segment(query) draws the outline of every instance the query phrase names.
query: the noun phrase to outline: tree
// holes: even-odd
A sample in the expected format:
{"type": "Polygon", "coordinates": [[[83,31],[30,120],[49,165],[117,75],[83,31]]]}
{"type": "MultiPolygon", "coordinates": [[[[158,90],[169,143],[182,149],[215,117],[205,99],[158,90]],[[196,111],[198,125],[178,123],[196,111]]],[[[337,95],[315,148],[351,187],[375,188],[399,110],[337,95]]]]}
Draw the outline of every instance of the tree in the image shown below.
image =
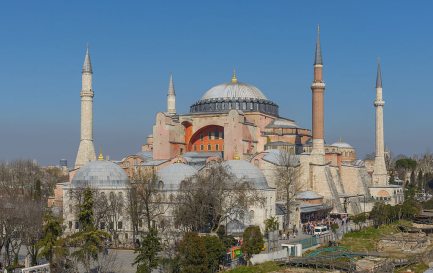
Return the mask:
{"type": "Polygon", "coordinates": [[[220,225],[229,220],[231,220],[245,214],[249,206],[262,203],[263,199],[255,189],[253,189],[249,183],[243,179],[238,179],[228,170],[222,164],[213,164],[182,183],[180,190],[176,197],[176,205],[174,208],[175,224],[182,227],[185,231],[206,232],[216,231],[220,225]]]}
{"type": "Polygon", "coordinates": [[[395,163],[395,167],[399,177],[401,179],[404,181],[406,180],[406,174],[410,172],[410,173],[414,171],[416,168],[417,162],[414,160],[410,158],[399,158],[395,163]]]}
{"type": "Polygon", "coordinates": [[[361,225],[367,220],[367,216],[366,213],[360,213],[356,215],[352,218],[352,220],[355,224],[356,225],[358,226],[358,229],[361,229],[361,225]]]}
{"type": "Polygon", "coordinates": [[[60,263],[67,254],[67,250],[64,246],[64,242],[61,237],[63,233],[62,224],[62,220],[59,218],[53,216],[49,211],[44,217],[43,234],[41,240],[37,243],[40,248],[40,252],[39,255],[45,258],[50,264],[51,270],[53,271],[57,268],[62,267],[57,263],[60,263]]]}
{"type": "Polygon", "coordinates": [[[155,228],[151,228],[148,233],[144,236],[142,236],[142,241],[139,248],[134,252],[138,254],[134,261],[133,265],[137,265],[137,273],[151,273],[152,269],[157,267],[159,263],[158,253],[162,250],[162,245],[158,236],[157,230],[155,228]]]}
{"type": "Polygon", "coordinates": [[[223,243],[218,237],[214,236],[205,236],[201,238],[203,239],[207,255],[207,260],[208,262],[207,266],[208,270],[207,272],[212,273],[218,272],[219,269],[219,265],[223,263],[226,252],[226,249],[223,243]]]}
{"type": "Polygon", "coordinates": [[[132,222],[134,234],[138,233],[141,219],[144,218],[148,232],[152,228],[154,223],[158,221],[158,218],[162,216],[166,212],[167,208],[164,204],[163,186],[160,185],[158,177],[154,171],[148,172],[139,170],[139,171],[135,173],[132,179],[132,186],[129,195],[128,211],[132,222]]]}
{"type": "Polygon", "coordinates": [[[196,234],[198,233],[186,232],[179,244],[178,249],[178,255],[180,270],[181,273],[203,273],[207,272],[207,264],[208,264],[206,248],[203,239],[196,234]]]}
{"type": "Polygon", "coordinates": [[[245,229],[245,230],[243,234],[243,239],[242,250],[245,256],[248,264],[253,254],[257,254],[261,252],[264,246],[264,241],[259,227],[257,226],[250,226],[245,229]]]}
{"type": "Polygon", "coordinates": [[[290,217],[292,208],[295,204],[294,203],[296,195],[301,189],[301,183],[300,185],[299,180],[301,173],[301,169],[299,161],[296,156],[292,155],[285,151],[279,151],[278,159],[278,163],[275,168],[274,175],[276,180],[277,194],[277,202],[283,202],[285,207],[284,228],[286,233],[290,228],[290,217]]]}
{"type": "Polygon", "coordinates": [[[77,248],[72,252],[72,256],[79,262],[82,263],[86,271],[89,272],[91,268],[91,262],[97,260],[99,255],[104,249],[105,245],[105,241],[112,237],[106,232],[98,230],[94,227],[93,208],[93,194],[91,188],[85,188],[83,194],[83,203],[79,205],[78,218],[79,219],[80,231],[69,236],[68,240],[68,244],[77,248]]]}
{"type": "Polygon", "coordinates": [[[279,226],[278,219],[275,217],[270,217],[264,221],[265,227],[265,233],[271,232],[277,230],[278,230],[278,224],[279,226]]]}

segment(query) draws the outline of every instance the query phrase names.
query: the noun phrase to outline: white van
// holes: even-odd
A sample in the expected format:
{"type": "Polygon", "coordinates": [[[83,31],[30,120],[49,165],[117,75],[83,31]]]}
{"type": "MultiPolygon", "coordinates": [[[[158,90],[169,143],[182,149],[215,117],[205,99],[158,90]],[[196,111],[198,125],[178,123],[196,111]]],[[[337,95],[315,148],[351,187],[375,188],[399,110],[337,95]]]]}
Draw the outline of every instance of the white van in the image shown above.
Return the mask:
{"type": "Polygon", "coordinates": [[[316,226],[314,229],[314,236],[320,236],[326,234],[330,233],[329,232],[329,231],[327,227],[328,226],[316,226]]]}

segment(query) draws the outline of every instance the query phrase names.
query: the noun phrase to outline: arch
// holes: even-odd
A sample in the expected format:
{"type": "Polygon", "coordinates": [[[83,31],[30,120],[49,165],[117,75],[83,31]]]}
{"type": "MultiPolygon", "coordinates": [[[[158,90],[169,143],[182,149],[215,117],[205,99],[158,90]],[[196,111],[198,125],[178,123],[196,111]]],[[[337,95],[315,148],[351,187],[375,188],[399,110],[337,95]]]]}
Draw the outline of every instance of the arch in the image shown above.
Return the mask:
{"type": "Polygon", "coordinates": [[[254,215],[255,217],[254,213],[255,214],[254,210],[250,210],[249,213],[249,218],[251,222],[254,221],[254,215]]]}
{"type": "Polygon", "coordinates": [[[208,125],[203,127],[198,130],[191,136],[187,146],[187,151],[194,151],[194,147],[196,147],[196,151],[201,151],[205,152],[210,151],[221,151],[224,146],[224,127],[217,125],[208,125]],[[203,151],[201,148],[203,146],[203,151]]]}

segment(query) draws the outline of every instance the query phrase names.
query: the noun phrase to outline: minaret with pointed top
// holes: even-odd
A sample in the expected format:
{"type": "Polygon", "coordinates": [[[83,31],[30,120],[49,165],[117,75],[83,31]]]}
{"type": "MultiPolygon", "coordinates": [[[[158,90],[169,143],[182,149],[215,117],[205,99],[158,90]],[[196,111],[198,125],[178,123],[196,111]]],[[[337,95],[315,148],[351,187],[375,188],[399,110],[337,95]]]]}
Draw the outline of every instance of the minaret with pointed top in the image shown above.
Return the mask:
{"type": "Polygon", "coordinates": [[[94,94],[92,86],[92,74],[93,74],[89,51],[89,49],[87,46],[86,53],[84,63],[82,69],[82,89],[80,93],[81,99],[81,132],[80,143],[77,155],[75,164],[75,168],[78,168],[90,161],[96,160],[96,156],[93,141],[93,100],[94,94]]]}
{"type": "Polygon", "coordinates": [[[325,84],[323,80],[323,65],[321,48],[320,43],[320,30],[318,25],[317,30],[317,35],[315,55],[314,68],[314,78],[313,82],[311,86],[312,94],[312,125],[313,143],[312,154],[317,156],[317,163],[324,163],[324,157],[325,153],[324,144],[324,98],[325,84]]]}
{"type": "Polygon", "coordinates": [[[173,79],[172,75],[170,75],[168,92],[167,97],[167,110],[168,114],[173,115],[177,114],[176,113],[176,96],[174,86],[173,79]]]}
{"type": "Polygon", "coordinates": [[[385,161],[384,137],[383,118],[383,109],[385,102],[382,95],[382,82],[381,67],[379,62],[378,64],[377,70],[376,85],[376,98],[374,104],[376,111],[376,126],[375,130],[376,140],[375,159],[373,173],[373,184],[382,185],[387,184],[387,173],[385,161]]]}

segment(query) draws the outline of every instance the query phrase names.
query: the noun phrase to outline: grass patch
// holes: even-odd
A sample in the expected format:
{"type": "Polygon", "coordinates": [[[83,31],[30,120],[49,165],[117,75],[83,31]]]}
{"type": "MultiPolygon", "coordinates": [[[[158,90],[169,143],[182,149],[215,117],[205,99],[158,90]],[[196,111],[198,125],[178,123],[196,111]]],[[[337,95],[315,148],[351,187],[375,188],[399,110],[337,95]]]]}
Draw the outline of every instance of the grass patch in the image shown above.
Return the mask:
{"type": "Polygon", "coordinates": [[[276,271],[282,269],[274,262],[267,262],[265,263],[253,266],[241,266],[227,272],[234,273],[267,273],[276,271]]]}
{"type": "Polygon", "coordinates": [[[392,224],[380,226],[379,228],[370,227],[357,231],[350,232],[345,234],[342,240],[339,242],[341,246],[343,246],[354,252],[376,251],[377,241],[378,243],[379,239],[387,235],[398,233],[399,231],[397,227],[401,225],[411,226],[411,223],[407,221],[399,221],[392,224]]]}

